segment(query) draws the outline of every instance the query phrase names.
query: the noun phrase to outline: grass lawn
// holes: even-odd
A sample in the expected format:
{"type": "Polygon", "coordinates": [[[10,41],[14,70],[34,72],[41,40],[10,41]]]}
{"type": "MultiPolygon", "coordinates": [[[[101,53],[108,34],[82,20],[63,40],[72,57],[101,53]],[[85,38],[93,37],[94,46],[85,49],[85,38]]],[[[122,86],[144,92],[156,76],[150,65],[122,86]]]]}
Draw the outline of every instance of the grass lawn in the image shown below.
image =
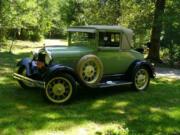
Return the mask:
{"type": "Polygon", "coordinates": [[[14,54],[9,54],[3,48],[0,53],[0,135],[55,135],[59,134],[76,135],[110,135],[143,134],[147,135],[156,134],[161,135],[169,134],[176,135],[180,134],[180,80],[161,78],[152,81],[147,92],[134,92],[127,87],[116,87],[109,89],[102,89],[86,90],[80,87],[78,94],[71,104],[63,106],[50,104],[45,102],[41,94],[40,90],[36,89],[30,90],[25,90],[20,87],[15,80],[12,79],[12,74],[15,69],[17,61],[23,57],[30,56],[30,52],[32,49],[28,45],[24,47],[19,45],[19,49],[15,48],[13,50],[14,54]]]}

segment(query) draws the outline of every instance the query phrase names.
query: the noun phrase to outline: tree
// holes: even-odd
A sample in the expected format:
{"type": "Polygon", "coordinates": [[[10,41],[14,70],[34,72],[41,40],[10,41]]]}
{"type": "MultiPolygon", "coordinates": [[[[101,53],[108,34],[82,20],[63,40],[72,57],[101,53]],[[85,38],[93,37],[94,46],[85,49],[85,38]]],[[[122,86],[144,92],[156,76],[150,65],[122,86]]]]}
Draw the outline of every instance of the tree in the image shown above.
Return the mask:
{"type": "Polygon", "coordinates": [[[166,0],[156,0],[155,5],[154,18],[153,22],[152,31],[150,42],[151,45],[150,48],[148,56],[148,59],[154,60],[155,61],[160,62],[160,40],[162,28],[163,18],[164,13],[165,5],[166,0]]]}
{"type": "Polygon", "coordinates": [[[180,12],[179,8],[180,4],[180,1],[174,0],[168,0],[166,3],[166,7],[164,21],[163,26],[164,24],[163,35],[163,39],[161,43],[161,47],[168,49],[169,53],[168,52],[169,61],[168,61],[171,66],[174,66],[174,62],[176,61],[180,61],[180,30],[180,22],[179,20],[180,16],[180,12]]]}
{"type": "Polygon", "coordinates": [[[0,0],[0,45],[3,43],[6,38],[8,24],[10,16],[9,13],[8,8],[9,10],[10,5],[8,0],[0,0]]]}
{"type": "Polygon", "coordinates": [[[84,3],[84,9],[83,7],[84,13],[83,15],[84,17],[85,24],[93,24],[110,25],[117,25],[119,23],[118,19],[121,15],[121,13],[120,0],[92,0],[88,1],[86,0],[84,3]]]}
{"type": "Polygon", "coordinates": [[[134,33],[134,46],[137,47],[142,47],[145,43],[149,41],[150,34],[151,32],[152,22],[154,10],[154,0],[135,0],[129,1],[125,0],[121,0],[121,16],[117,19],[119,20],[119,24],[130,28],[133,29],[134,33]]]}

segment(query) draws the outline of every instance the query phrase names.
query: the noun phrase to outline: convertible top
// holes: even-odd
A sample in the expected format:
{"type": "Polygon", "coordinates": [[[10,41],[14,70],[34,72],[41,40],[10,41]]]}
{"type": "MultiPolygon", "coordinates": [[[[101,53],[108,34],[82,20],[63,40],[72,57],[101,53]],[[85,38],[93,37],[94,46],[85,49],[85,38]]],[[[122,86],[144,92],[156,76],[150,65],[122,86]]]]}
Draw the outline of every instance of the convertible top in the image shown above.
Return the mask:
{"type": "Polygon", "coordinates": [[[105,25],[86,25],[84,26],[79,26],[71,27],[66,31],[79,32],[88,32],[93,33],[97,31],[104,31],[119,32],[123,32],[129,34],[131,34],[132,36],[133,32],[132,30],[119,25],[120,26],[115,25],[117,26],[113,25],[115,26],[105,25]]]}
{"type": "Polygon", "coordinates": [[[71,27],[66,31],[71,32],[83,32],[96,33],[96,31],[101,32],[118,32],[123,33],[122,36],[122,44],[121,48],[124,49],[129,49],[133,46],[132,39],[132,38],[134,34],[132,30],[119,25],[120,26],[115,25],[117,26],[103,25],[87,25],[83,26],[77,26],[71,27]]]}

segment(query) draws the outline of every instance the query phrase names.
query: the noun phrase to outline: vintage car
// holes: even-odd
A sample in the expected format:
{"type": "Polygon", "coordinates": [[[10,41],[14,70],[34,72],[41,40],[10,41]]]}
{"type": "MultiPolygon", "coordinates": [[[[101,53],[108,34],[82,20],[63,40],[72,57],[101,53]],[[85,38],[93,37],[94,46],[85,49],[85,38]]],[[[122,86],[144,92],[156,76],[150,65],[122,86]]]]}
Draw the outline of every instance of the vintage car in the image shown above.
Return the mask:
{"type": "Polygon", "coordinates": [[[68,36],[68,46],[62,45],[45,46],[38,51],[33,53],[33,58],[24,58],[17,64],[19,68],[17,72],[13,74],[14,78],[18,80],[19,84],[24,88],[28,88],[37,87],[42,88],[43,94],[48,101],[60,104],[68,102],[73,96],[76,90],[78,85],[85,87],[96,88],[101,88],[125,85],[130,85],[132,89],[139,91],[143,91],[147,88],[149,84],[150,78],[154,78],[154,68],[152,64],[144,60],[143,54],[133,49],[133,45],[132,41],[133,35],[133,31],[129,29],[119,26],[88,25],[89,26],[83,26],[71,27],[67,30],[68,36]]]}

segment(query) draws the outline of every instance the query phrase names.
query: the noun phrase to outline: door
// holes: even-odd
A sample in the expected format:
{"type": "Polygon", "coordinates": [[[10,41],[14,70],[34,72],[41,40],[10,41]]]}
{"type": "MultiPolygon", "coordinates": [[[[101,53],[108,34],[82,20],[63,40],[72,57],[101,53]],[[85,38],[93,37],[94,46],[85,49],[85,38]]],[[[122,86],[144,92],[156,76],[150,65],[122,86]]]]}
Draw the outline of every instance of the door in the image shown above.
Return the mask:
{"type": "Polygon", "coordinates": [[[103,64],[104,68],[104,74],[108,75],[117,74],[121,74],[125,73],[128,68],[133,61],[134,61],[134,57],[130,50],[122,50],[120,49],[122,37],[121,35],[122,35],[121,33],[107,32],[100,32],[99,35],[99,46],[98,50],[97,55],[101,60],[103,64]]]}

